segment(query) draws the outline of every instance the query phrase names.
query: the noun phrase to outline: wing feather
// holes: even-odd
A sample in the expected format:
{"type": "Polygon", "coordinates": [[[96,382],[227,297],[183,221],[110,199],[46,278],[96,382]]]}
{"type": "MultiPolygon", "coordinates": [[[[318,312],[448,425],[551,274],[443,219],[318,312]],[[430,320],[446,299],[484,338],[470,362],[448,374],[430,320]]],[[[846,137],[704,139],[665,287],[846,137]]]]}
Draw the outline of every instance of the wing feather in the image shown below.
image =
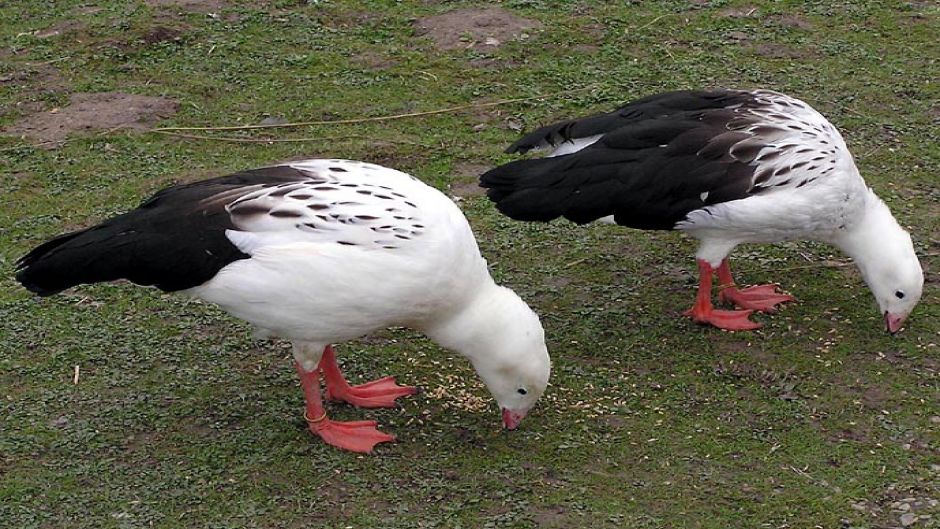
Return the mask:
{"type": "Polygon", "coordinates": [[[481,184],[503,214],[522,220],[548,220],[562,216],[577,222],[588,222],[611,215],[620,223],[638,228],[672,229],[692,211],[762,193],[805,186],[835,173],[836,168],[848,169],[855,166],[839,132],[820,114],[801,101],[767,90],[749,91],[717,90],[666,93],[641,99],[612,112],[543,127],[514,143],[509,151],[522,152],[537,147],[564,145],[555,150],[562,155],[513,162],[494,169],[481,176],[481,184]],[[584,138],[593,139],[577,151],[563,147],[584,138]]]}

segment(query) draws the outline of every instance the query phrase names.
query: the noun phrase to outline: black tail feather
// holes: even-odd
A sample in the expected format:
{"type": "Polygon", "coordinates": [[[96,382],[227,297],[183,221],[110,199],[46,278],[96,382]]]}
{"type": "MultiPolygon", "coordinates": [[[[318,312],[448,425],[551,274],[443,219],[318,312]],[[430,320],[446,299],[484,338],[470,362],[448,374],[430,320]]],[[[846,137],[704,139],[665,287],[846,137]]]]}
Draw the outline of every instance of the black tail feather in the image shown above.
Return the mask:
{"type": "Polygon", "coordinates": [[[54,272],[48,263],[42,263],[45,257],[63,245],[67,244],[88,230],[81,230],[75,232],[64,234],[42,244],[31,251],[16,262],[16,280],[30,291],[41,296],[48,296],[53,295],[75,285],[67,279],[68,275],[54,272]]]}
{"type": "Polygon", "coordinates": [[[618,182],[605,178],[592,178],[593,168],[579,166],[575,157],[569,156],[554,157],[516,161],[494,168],[481,176],[480,185],[488,189],[487,196],[495,203],[498,210],[513,219],[527,221],[548,221],[561,217],[583,224],[614,213],[613,197],[618,193],[618,182]]]}

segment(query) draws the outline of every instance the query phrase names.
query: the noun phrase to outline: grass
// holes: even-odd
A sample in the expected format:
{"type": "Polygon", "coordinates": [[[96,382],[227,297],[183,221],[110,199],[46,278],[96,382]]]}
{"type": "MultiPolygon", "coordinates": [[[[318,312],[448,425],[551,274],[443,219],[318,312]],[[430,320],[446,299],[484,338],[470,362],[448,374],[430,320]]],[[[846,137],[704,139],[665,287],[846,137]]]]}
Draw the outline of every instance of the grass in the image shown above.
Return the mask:
{"type": "Polygon", "coordinates": [[[542,26],[496,49],[441,51],[414,30],[413,19],[482,4],[473,2],[213,1],[175,6],[101,0],[91,10],[85,2],[13,2],[0,10],[0,128],[31,112],[68,104],[68,93],[118,91],[176,99],[181,109],[162,126],[251,124],[273,115],[290,121],[388,115],[592,87],[567,96],[390,122],[244,133],[244,137],[326,138],[306,143],[223,143],[117,131],[73,135],[61,148],[46,150],[14,137],[0,137],[0,525],[11,527],[632,527],[899,527],[905,503],[918,515],[914,528],[940,526],[940,306],[938,294],[940,119],[940,13],[930,2],[621,2],[513,0],[495,4],[542,26]],[[50,236],[125,210],[164,185],[302,156],[361,158],[405,170],[442,189],[472,180],[454,175],[466,164],[492,165],[511,159],[500,152],[523,128],[599,110],[657,91],[704,86],[767,87],[798,96],[824,112],[843,132],[865,177],[911,231],[929,277],[923,299],[903,334],[885,336],[871,297],[854,268],[820,266],[840,256],[828,247],[807,243],[742,248],[735,254],[743,281],[777,281],[801,301],[762,321],[762,331],[731,334],[694,326],[678,315],[694,296],[694,243],[676,233],[647,233],[606,226],[528,225],[502,218],[479,196],[461,202],[499,281],[517,290],[542,316],[555,366],[550,391],[518,432],[500,432],[496,408],[466,362],[410,331],[395,329],[339,346],[340,359],[353,379],[389,373],[427,390],[394,410],[330,409],[340,419],[372,417],[400,439],[371,458],[340,452],[306,435],[300,396],[284,343],[253,341],[248,327],[209,305],[124,284],[87,286],[38,302],[12,280],[14,259],[50,236]],[[50,27],[64,28],[59,36],[41,36],[50,27]]]}

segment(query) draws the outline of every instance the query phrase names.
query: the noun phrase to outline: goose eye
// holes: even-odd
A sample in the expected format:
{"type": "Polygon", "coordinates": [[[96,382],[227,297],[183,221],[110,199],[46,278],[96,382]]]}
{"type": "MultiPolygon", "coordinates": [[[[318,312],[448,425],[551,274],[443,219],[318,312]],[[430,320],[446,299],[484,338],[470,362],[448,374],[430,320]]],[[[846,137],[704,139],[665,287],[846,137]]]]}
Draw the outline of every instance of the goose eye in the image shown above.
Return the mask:
{"type": "Polygon", "coordinates": [[[899,290],[895,292],[895,296],[899,299],[903,299],[905,297],[905,293],[903,291],[899,290]]]}
{"type": "Polygon", "coordinates": [[[525,395],[527,394],[527,390],[524,388],[520,388],[516,391],[521,395],[525,395]]]}

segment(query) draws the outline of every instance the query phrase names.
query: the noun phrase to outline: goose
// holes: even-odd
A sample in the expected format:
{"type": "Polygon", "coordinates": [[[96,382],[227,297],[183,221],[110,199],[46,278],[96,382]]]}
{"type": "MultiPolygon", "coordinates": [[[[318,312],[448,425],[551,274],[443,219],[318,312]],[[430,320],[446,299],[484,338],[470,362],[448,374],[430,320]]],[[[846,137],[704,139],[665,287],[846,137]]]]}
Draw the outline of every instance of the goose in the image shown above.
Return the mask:
{"type": "Polygon", "coordinates": [[[330,445],[356,452],[371,452],[376,444],[396,439],[376,428],[376,421],[330,421],[322,403],[320,377],[326,385],[326,397],[361,407],[390,407],[416,388],[398,385],[391,376],[359,385],[349,385],[339,369],[332,344],[390,326],[408,326],[468,358],[501,408],[503,426],[514,430],[546,389],[551,365],[539,318],[516,293],[493,282],[468,222],[458,207],[442,193],[406,173],[369,163],[335,159],[313,159],[250,170],[161,190],[133,210],[41,244],[18,261],[16,279],[35,295],[48,296],[77,285],[121,279],[203,299],[252,324],[261,334],[289,339],[306,402],[304,416],[311,432],[330,445]]]}
{"type": "Polygon", "coordinates": [[[675,91],[653,95],[629,103],[614,111],[548,125],[526,135],[507,148],[508,153],[525,153],[534,149],[551,149],[548,157],[512,161],[482,174],[480,183],[501,213],[523,221],[549,221],[560,216],[581,224],[599,220],[645,230],[680,230],[700,240],[696,254],[700,284],[693,307],[684,313],[696,322],[728,330],[750,330],[761,326],[749,318],[753,311],[772,312],[781,304],[795,299],[770,284],[739,288],[732,277],[728,256],[741,243],[771,243],[802,238],[835,245],[853,259],[874,296],[888,333],[896,334],[921,297],[924,276],[909,234],[899,225],[884,202],[866,185],[838,129],[807,103],[775,91],[718,89],[675,91]],[[719,300],[737,305],[737,310],[717,310],[711,302],[713,274],[717,273],[719,300]]]}

